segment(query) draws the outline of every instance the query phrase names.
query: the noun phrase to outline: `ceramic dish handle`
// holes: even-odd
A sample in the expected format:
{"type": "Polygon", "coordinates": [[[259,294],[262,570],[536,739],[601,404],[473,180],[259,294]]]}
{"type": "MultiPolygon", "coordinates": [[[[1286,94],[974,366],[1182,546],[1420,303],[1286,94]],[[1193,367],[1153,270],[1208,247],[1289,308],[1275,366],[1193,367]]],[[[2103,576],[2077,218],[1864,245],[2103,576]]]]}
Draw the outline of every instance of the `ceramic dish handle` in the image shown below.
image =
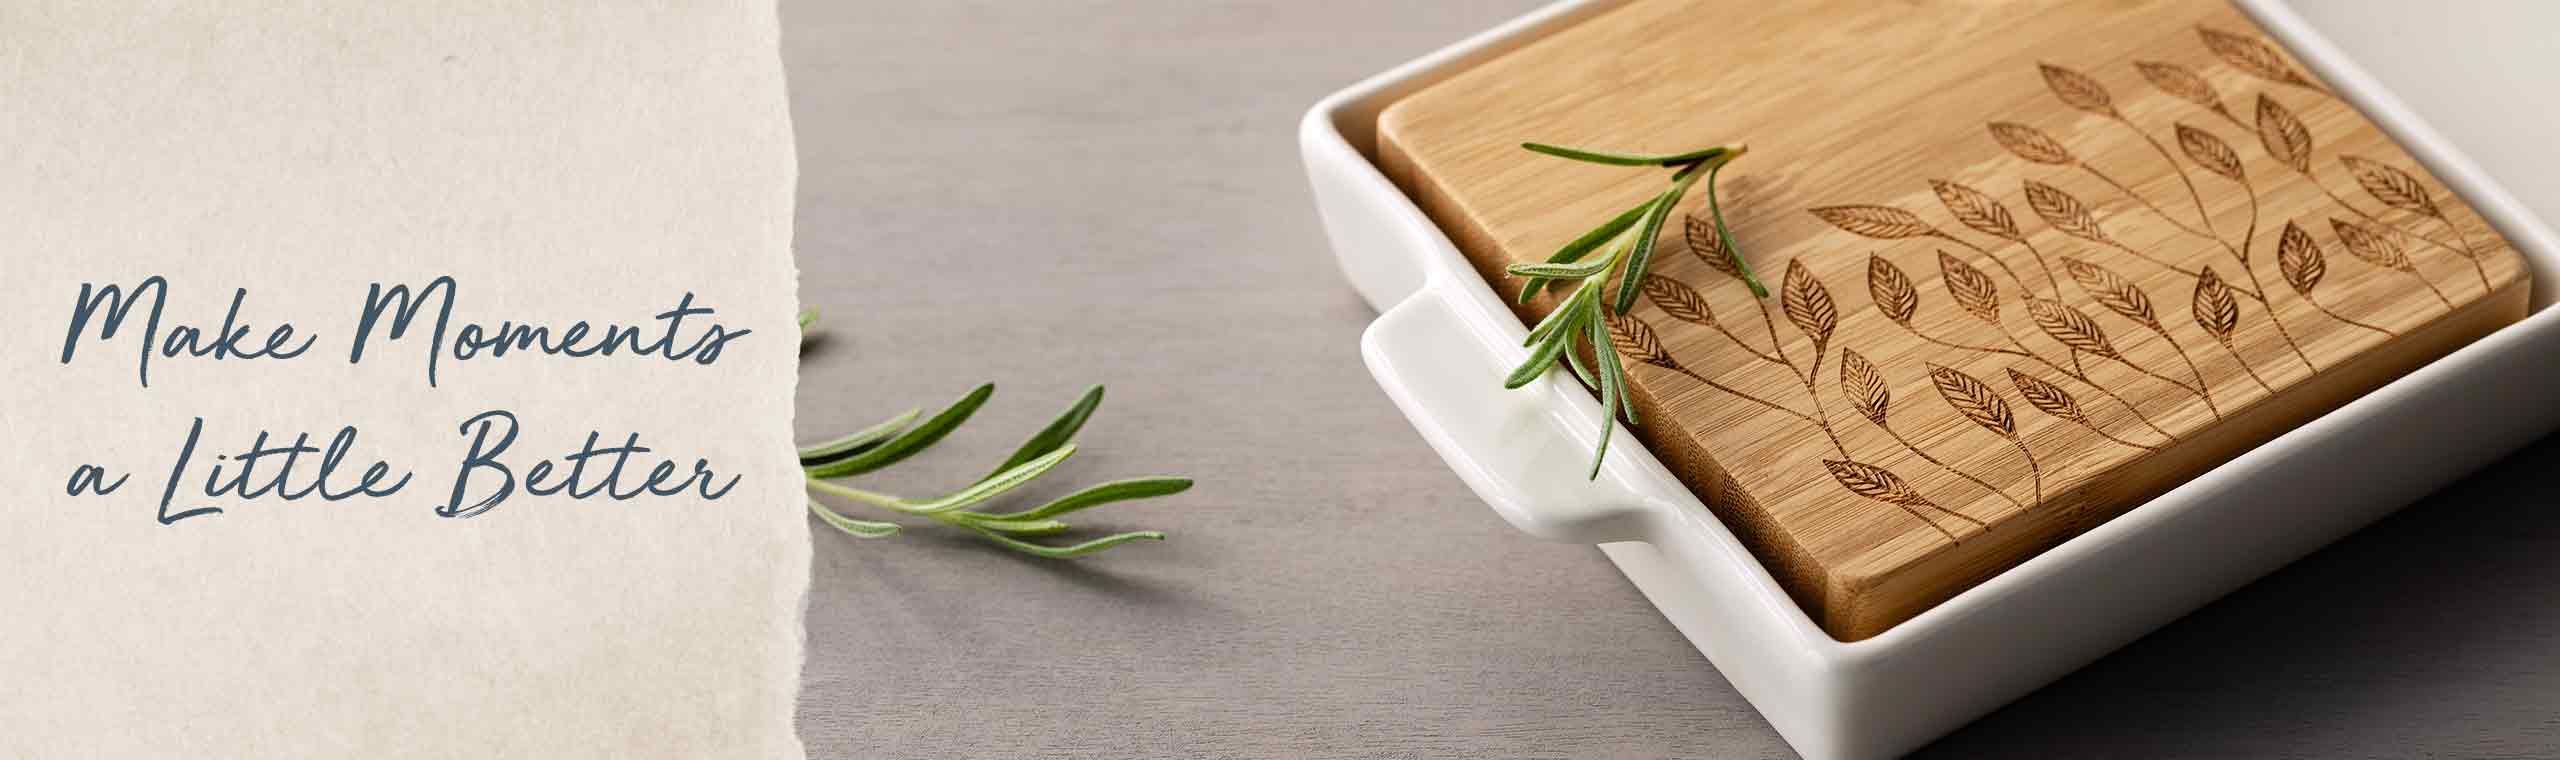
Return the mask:
{"type": "MultiPolygon", "coordinates": [[[[1518,344],[1524,331],[1511,314],[1482,295],[1435,278],[1383,313],[1363,334],[1363,357],[1394,403],[1475,492],[1518,529],[1546,539],[1580,543],[1627,541],[1642,535],[1643,500],[1625,484],[1635,465],[1623,451],[1613,450],[1597,480],[1588,479],[1588,463],[1602,420],[1598,402],[1567,371],[1556,369],[1526,387],[1505,390],[1501,381],[1529,352],[1518,344]]],[[[1634,439],[1622,428],[1613,440],[1634,451],[1634,439]]]]}

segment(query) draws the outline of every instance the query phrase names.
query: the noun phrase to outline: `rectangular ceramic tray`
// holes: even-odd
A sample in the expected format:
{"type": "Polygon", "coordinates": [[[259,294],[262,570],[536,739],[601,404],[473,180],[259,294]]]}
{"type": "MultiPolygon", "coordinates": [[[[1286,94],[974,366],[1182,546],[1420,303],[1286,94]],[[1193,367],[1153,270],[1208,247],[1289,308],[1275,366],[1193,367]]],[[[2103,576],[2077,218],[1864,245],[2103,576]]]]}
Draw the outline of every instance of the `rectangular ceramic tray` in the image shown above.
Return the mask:
{"type": "Polygon", "coordinates": [[[2560,426],[2560,319],[2549,306],[2560,257],[2552,232],[2280,1],[2242,0],[2237,4],[2495,225],[2527,258],[2537,282],[2532,315],[2244,455],[1872,638],[1844,644],[1819,629],[1733,535],[1651,453],[1620,437],[1596,482],[1585,482],[1581,465],[1604,421],[1595,399],[1561,371],[1518,391],[1505,391],[1497,380],[1525,357],[1524,328],[1443,234],[1373,163],[1377,115],[1405,94],[1613,6],[1606,0],[1565,1],[1345,89],[1316,104],[1301,124],[1301,145],[1320,210],[1345,275],[1381,315],[1363,335],[1363,356],[1387,393],[1454,470],[1507,521],[1540,538],[1597,544],[1801,753],[1814,758],[1885,757],[1911,750],[2369,522],[2560,426]]]}

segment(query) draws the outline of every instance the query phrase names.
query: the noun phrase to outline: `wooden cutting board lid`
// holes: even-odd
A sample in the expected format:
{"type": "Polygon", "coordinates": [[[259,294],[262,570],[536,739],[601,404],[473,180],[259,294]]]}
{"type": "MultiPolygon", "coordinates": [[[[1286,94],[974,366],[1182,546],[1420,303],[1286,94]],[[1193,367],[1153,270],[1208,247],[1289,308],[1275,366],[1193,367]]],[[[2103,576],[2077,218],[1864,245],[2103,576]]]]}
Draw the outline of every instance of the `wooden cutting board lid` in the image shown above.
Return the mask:
{"type": "MultiPolygon", "coordinates": [[[[1634,430],[1744,540],[1823,628],[1843,641],[1867,638],[2526,313],[2524,264],[2495,229],[2240,12],[2218,0],[2082,3],[1634,0],[1407,96],[1380,115],[1380,162],[1507,298],[1520,287],[1501,267],[1535,260],[1665,186],[1667,171],[1574,163],[1521,151],[1523,141],[1661,154],[1745,141],[1751,150],[1724,171],[1720,197],[1743,254],[1774,291],[1763,301],[1715,265],[1714,236],[1693,234],[1704,193],[1691,192],[1661,240],[1644,300],[1614,327],[1644,424],[1634,430]]],[[[1555,306],[1550,294],[1519,311],[1533,321],[1555,306]]]]}

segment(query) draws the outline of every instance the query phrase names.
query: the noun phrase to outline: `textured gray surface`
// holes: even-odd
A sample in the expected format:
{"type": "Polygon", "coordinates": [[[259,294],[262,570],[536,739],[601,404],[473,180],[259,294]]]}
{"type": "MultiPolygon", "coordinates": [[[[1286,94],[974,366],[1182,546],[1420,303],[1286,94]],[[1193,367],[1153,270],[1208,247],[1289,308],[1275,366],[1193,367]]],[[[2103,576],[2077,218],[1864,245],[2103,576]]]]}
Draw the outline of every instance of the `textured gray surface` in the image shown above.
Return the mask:
{"type": "MultiPolygon", "coordinates": [[[[1535,7],[1531,0],[1426,5],[1331,1],[1291,4],[783,3],[802,169],[799,235],[803,301],[829,309],[834,334],[806,357],[799,429],[811,439],[995,381],[1000,393],[966,430],[882,482],[922,493],[976,476],[1091,382],[1112,392],[1056,486],[1158,472],[1200,477],[1188,495],[1092,512],[1104,527],[1167,529],[1175,538],[1072,564],[1026,559],[927,529],[871,543],[817,532],[801,727],[813,757],[1199,756],[1785,757],[1783,742],[1594,549],[1537,542],[1508,529],[1460,484],[1379,393],[1358,360],[1357,334],[1372,316],[1333,271],[1295,154],[1295,119],[1321,94],[1535,7]]],[[[2464,757],[2560,755],[2560,510],[2543,474],[2560,467],[2560,440],[2551,440],[2190,617],[1936,744],[1933,756],[2464,757]]]]}

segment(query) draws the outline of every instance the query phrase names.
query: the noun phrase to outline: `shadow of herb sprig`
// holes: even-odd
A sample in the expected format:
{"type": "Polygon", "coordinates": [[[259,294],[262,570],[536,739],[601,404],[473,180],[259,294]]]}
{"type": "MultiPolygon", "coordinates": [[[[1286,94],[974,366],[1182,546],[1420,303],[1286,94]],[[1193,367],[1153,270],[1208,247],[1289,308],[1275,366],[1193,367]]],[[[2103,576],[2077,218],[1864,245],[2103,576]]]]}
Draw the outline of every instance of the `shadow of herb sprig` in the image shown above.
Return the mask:
{"type": "Polygon", "coordinates": [[[1769,292],[1742,258],[1724,222],[1715,191],[1715,178],[1723,166],[1746,152],[1747,146],[1735,144],[1670,155],[1642,155],[1595,151],[1537,143],[1523,143],[1525,150],[1571,160],[1614,166],[1647,166],[1673,169],[1670,187],[1571,241],[1542,263],[1510,265],[1508,274],[1527,278],[1518,300],[1525,304],[1543,289],[1560,290],[1575,282],[1554,311],[1530,330],[1525,344],[1532,354],[1505,379],[1505,388],[1517,389],[1543,375],[1553,364],[1565,363],[1585,386],[1597,391],[1608,417],[1593,456],[1589,477],[1595,480],[1620,411],[1630,425],[1638,424],[1636,407],[1626,388],[1624,365],[1612,345],[1609,320],[1626,314],[1639,296],[1664,223],[1686,194],[1703,177],[1707,186],[1709,211],[1734,271],[1757,297],[1767,298],[1769,292]],[[1586,361],[1577,343],[1586,344],[1593,358],[1586,361]]]}
{"type": "MultiPolygon", "coordinates": [[[[964,423],[994,394],[993,384],[983,384],[929,418],[922,418],[922,408],[912,409],[851,434],[798,450],[809,498],[808,509],[827,524],[857,538],[884,538],[898,535],[904,527],[896,523],[847,517],[816,497],[823,496],[966,530],[1007,549],[1046,558],[1072,558],[1097,553],[1132,541],[1165,539],[1160,531],[1121,532],[1065,546],[1036,543],[1025,539],[1062,534],[1071,528],[1057,517],[1112,502],[1167,496],[1190,489],[1192,480],[1175,477],[1150,477],[1113,481],[1091,486],[1028,509],[1009,512],[985,512],[974,509],[1044,475],[1076,452],[1072,439],[1101,403],[1105,388],[1096,385],[983,478],[932,499],[911,499],[835,482],[884,469],[925,450],[964,423]]],[[[807,336],[818,320],[815,308],[799,314],[801,332],[807,336]]]]}

